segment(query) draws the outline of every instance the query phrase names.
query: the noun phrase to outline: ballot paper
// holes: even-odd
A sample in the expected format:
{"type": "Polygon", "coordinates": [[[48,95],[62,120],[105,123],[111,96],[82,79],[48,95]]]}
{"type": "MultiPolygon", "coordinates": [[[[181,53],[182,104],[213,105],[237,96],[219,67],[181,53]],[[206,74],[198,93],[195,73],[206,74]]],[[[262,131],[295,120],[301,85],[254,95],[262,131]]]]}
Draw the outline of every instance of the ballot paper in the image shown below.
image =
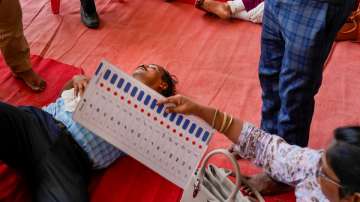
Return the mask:
{"type": "Polygon", "coordinates": [[[76,109],[73,116],[74,120],[94,133],[142,163],[179,187],[184,188],[194,172],[207,148],[209,141],[214,133],[214,130],[206,123],[196,117],[173,113],[167,113],[165,110],[166,106],[157,104],[158,100],[164,97],[144,84],[125,73],[118,68],[103,60],[98,67],[76,109]]]}

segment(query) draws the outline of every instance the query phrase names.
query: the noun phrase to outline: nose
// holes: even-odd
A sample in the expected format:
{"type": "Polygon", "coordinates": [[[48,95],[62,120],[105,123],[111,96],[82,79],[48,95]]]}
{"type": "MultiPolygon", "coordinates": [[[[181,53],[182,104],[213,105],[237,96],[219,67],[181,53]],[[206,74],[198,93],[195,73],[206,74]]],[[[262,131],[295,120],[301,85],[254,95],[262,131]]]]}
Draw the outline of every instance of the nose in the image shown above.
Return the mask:
{"type": "Polygon", "coordinates": [[[139,67],[145,70],[146,71],[148,71],[148,66],[144,64],[140,65],[139,67]]]}

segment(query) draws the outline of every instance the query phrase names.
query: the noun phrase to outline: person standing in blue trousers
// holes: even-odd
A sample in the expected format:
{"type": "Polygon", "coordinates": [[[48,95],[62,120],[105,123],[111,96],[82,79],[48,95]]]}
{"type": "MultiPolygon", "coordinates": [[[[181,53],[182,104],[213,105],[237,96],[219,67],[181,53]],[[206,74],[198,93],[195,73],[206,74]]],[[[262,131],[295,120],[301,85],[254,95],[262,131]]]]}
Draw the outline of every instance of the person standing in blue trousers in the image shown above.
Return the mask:
{"type": "Polygon", "coordinates": [[[298,145],[304,147],[308,145],[309,131],[314,109],[314,97],[317,93],[322,81],[323,66],[328,56],[337,33],[354,7],[355,0],[266,0],[265,5],[261,43],[261,53],[259,69],[259,75],[262,92],[262,115],[261,128],[272,134],[277,134],[285,139],[288,143],[298,145]]]}
{"type": "MultiPolygon", "coordinates": [[[[304,147],[308,144],[310,126],[314,110],[314,97],[317,93],[322,81],[323,66],[328,56],[337,33],[348,17],[355,5],[355,0],[266,0],[265,3],[261,41],[261,54],[259,68],[259,77],[262,90],[262,113],[261,128],[271,134],[277,134],[283,138],[289,143],[304,147]]],[[[271,193],[275,193],[281,190],[280,186],[264,173],[252,177],[250,181],[260,191],[267,190],[262,194],[271,193]]]]}

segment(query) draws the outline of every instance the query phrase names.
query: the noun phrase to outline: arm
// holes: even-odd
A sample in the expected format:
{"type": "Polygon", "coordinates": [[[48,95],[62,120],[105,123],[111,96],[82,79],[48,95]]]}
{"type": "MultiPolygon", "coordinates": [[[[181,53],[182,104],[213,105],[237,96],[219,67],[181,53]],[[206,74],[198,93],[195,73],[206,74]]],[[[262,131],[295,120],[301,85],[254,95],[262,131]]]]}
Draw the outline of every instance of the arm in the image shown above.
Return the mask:
{"type": "MultiPolygon", "coordinates": [[[[303,180],[309,173],[313,173],[321,156],[319,152],[309,149],[291,145],[285,142],[285,140],[277,136],[268,134],[248,123],[246,123],[239,119],[235,118],[229,129],[223,132],[235,145],[234,150],[239,153],[239,155],[245,158],[254,160],[255,164],[263,168],[265,172],[275,179],[281,182],[293,185],[295,185],[303,180]]],[[[180,95],[176,95],[159,102],[159,104],[164,104],[169,103],[174,104],[166,109],[171,112],[195,115],[212,125],[216,109],[196,103],[185,97],[180,95]]],[[[225,114],[220,112],[218,117],[215,121],[214,128],[218,129],[221,127],[225,114]]]]}

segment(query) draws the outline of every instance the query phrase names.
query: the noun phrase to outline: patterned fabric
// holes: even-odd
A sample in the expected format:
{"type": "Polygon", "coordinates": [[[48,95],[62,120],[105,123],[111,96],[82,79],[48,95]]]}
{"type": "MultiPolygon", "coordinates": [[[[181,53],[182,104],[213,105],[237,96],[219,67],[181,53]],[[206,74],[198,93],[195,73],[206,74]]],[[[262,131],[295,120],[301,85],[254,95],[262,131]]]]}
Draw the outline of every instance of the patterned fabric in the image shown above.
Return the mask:
{"type": "Polygon", "coordinates": [[[93,169],[101,169],[106,167],[116,160],[119,157],[125,155],[124,153],[91,132],[85,128],[76,123],[72,118],[72,113],[68,112],[64,110],[64,100],[60,97],[56,102],[49,105],[42,109],[47,112],[53,116],[57,120],[62,122],[67,128],[76,142],[81,146],[88,155],[93,164],[93,169]]]}
{"type": "Polygon", "coordinates": [[[265,2],[261,47],[261,55],[259,69],[259,74],[262,91],[262,119],[261,128],[270,133],[277,134],[282,137],[290,144],[296,144],[300,146],[306,146],[308,142],[308,135],[314,109],[314,97],[318,91],[322,81],[322,73],[323,67],[330,50],[336,34],[350,13],[354,4],[354,0],[345,0],[340,4],[335,5],[326,1],[314,0],[271,0],[265,2]]]}
{"type": "Polygon", "coordinates": [[[253,160],[255,164],[263,168],[267,174],[276,180],[295,187],[295,194],[298,202],[328,202],[321,190],[321,188],[316,178],[316,174],[320,167],[320,161],[323,151],[319,151],[288,144],[285,140],[277,136],[269,134],[259,129],[248,123],[244,123],[242,131],[238,141],[234,146],[234,151],[238,153],[241,157],[253,160]]]}

